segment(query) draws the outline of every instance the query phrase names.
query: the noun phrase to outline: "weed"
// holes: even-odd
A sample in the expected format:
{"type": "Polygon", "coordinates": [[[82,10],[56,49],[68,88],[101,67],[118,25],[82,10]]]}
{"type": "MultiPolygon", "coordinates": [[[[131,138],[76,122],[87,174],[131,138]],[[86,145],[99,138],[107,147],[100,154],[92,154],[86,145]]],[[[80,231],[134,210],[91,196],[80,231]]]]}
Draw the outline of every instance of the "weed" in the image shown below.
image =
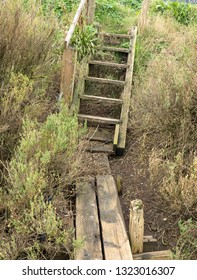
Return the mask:
{"type": "Polygon", "coordinates": [[[174,258],[180,260],[196,260],[197,256],[197,222],[191,219],[190,219],[186,221],[179,221],[180,235],[179,239],[178,240],[175,253],[174,258]]]}

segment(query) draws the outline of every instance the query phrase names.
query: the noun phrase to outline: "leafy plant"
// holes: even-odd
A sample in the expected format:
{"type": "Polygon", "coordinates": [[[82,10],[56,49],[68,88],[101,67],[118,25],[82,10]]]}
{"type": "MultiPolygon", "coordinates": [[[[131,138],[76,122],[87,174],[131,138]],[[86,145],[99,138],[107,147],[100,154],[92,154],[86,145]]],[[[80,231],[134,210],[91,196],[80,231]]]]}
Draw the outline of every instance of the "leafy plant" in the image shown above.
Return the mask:
{"type": "Polygon", "coordinates": [[[92,25],[85,25],[82,27],[77,27],[73,36],[71,44],[76,48],[78,55],[78,59],[80,62],[83,58],[92,54],[94,54],[96,46],[98,42],[97,31],[92,25]]]}
{"type": "Polygon", "coordinates": [[[188,25],[188,24],[197,20],[197,10],[190,5],[186,3],[178,2],[168,2],[161,1],[154,3],[152,7],[152,11],[161,13],[161,14],[165,15],[169,15],[175,18],[177,22],[182,23],[180,24],[188,25]]]}
{"type": "Polygon", "coordinates": [[[186,221],[179,221],[180,235],[179,239],[178,240],[175,253],[174,258],[180,260],[196,260],[197,258],[197,222],[191,219],[190,219],[186,221]]]}

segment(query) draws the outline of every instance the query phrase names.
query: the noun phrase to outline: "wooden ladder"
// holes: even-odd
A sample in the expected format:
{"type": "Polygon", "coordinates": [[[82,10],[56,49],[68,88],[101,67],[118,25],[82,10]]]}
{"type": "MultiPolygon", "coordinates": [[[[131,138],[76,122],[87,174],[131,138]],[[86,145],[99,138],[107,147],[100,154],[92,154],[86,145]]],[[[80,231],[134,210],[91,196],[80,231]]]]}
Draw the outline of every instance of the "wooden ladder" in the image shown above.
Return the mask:
{"type": "Polygon", "coordinates": [[[101,143],[90,145],[89,151],[98,153],[102,152],[112,154],[123,155],[125,149],[130,101],[131,96],[132,78],[134,62],[135,45],[136,41],[137,29],[136,27],[132,27],[129,35],[123,34],[118,34],[100,33],[99,36],[101,39],[102,45],[97,48],[96,59],[95,57],[90,60],[88,66],[89,72],[87,76],[84,76],[84,89],[79,97],[80,101],[78,117],[79,121],[86,121],[91,132],[90,135],[89,140],[101,143]],[[127,47],[125,48],[121,47],[121,39],[127,47]],[[113,75],[110,75],[110,70],[113,74],[113,75]],[[114,79],[114,73],[117,78],[114,79]],[[96,130],[92,127],[97,127],[96,130]]]}

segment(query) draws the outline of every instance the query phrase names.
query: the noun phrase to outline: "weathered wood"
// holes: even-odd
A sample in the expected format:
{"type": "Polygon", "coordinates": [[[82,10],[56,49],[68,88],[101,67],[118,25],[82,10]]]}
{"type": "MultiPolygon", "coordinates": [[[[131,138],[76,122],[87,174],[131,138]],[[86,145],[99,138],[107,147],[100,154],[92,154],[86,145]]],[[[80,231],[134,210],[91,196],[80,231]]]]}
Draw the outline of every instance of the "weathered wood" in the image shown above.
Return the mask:
{"type": "Polygon", "coordinates": [[[72,101],[73,95],[74,85],[74,81],[75,77],[76,67],[77,53],[74,49],[69,47],[64,49],[63,58],[63,64],[61,76],[61,87],[60,85],[62,96],[63,94],[64,101],[70,106],[72,101]]]}
{"type": "Polygon", "coordinates": [[[96,2],[95,0],[87,0],[87,24],[91,25],[92,24],[94,23],[95,12],[96,2]]]}
{"type": "Polygon", "coordinates": [[[138,21],[138,30],[140,33],[143,32],[143,31],[147,24],[148,14],[149,7],[150,3],[150,0],[144,0],[142,4],[142,6],[140,14],[138,21]]]}
{"type": "Polygon", "coordinates": [[[103,145],[102,146],[87,148],[86,151],[93,153],[104,153],[109,155],[113,155],[115,154],[112,148],[111,149],[107,146],[103,145]]]}
{"type": "Polygon", "coordinates": [[[130,53],[130,50],[126,48],[118,48],[114,47],[102,46],[98,46],[97,49],[102,50],[114,52],[126,53],[130,53]]]}
{"type": "Polygon", "coordinates": [[[80,4],[78,8],[73,21],[68,32],[67,31],[67,35],[65,39],[65,47],[67,48],[69,45],[73,34],[76,26],[79,20],[83,10],[87,1],[88,0],[81,0],[80,4]]]}
{"type": "Polygon", "coordinates": [[[137,32],[137,28],[133,26],[132,33],[132,38],[130,42],[131,47],[132,46],[131,51],[128,56],[128,60],[127,64],[131,66],[126,71],[125,85],[122,97],[123,103],[121,114],[121,117],[122,123],[120,126],[119,141],[116,152],[119,155],[123,155],[125,149],[126,143],[127,127],[128,123],[129,113],[131,94],[132,84],[133,70],[134,64],[135,48],[137,32]]]}
{"type": "Polygon", "coordinates": [[[141,200],[133,200],[135,201],[131,201],[130,212],[130,216],[129,233],[132,250],[133,255],[134,254],[143,252],[143,248],[144,228],[144,217],[143,204],[141,200]]]}
{"type": "Polygon", "coordinates": [[[101,225],[104,254],[106,260],[132,260],[132,255],[128,237],[127,235],[120,203],[117,192],[115,181],[113,177],[109,175],[105,176],[97,176],[96,178],[97,184],[98,202],[100,214],[100,219],[101,225]]]}
{"type": "Polygon", "coordinates": [[[101,32],[101,34],[100,32],[101,36],[108,37],[120,38],[131,39],[131,35],[123,34],[109,33],[101,32]]]}
{"type": "Polygon", "coordinates": [[[76,238],[79,240],[84,240],[84,244],[81,249],[77,252],[76,259],[79,260],[101,260],[103,259],[101,243],[100,230],[99,224],[97,204],[96,199],[94,181],[94,177],[89,182],[85,182],[77,185],[76,190],[77,191],[76,198],[76,238]]]}
{"type": "Polygon", "coordinates": [[[108,62],[104,61],[91,60],[90,59],[89,64],[94,65],[109,66],[107,67],[121,68],[126,69],[130,66],[126,64],[121,64],[108,62]]]}
{"type": "Polygon", "coordinates": [[[113,130],[111,129],[106,129],[105,127],[105,129],[98,127],[96,129],[92,127],[89,127],[88,132],[88,134],[84,137],[88,140],[91,141],[95,141],[107,143],[113,143],[113,130]]]}
{"type": "Polygon", "coordinates": [[[168,260],[172,259],[172,252],[169,250],[163,250],[165,251],[160,251],[150,252],[138,254],[133,254],[133,259],[136,260],[168,260]]]}
{"type": "Polygon", "coordinates": [[[109,118],[101,117],[94,116],[81,114],[78,114],[78,118],[81,120],[86,120],[90,122],[100,123],[105,124],[116,124],[120,123],[120,120],[118,119],[109,118]]]}
{"type": "Polygon", "coordinates": [[[124,86],[125,82],[123,81],[108,79],[94,77],[86,76],[84,78],[86,81],[99,82],[99,83],[112,84],[123,86],[124,86]]]}
{"type": "Polygon", "coordinates": [[[118,144],[119,138],[119,134],[120,126],[118,123],[115,128],[114,138],[113,145],[113,149],[115,152],[118,144]]]}
{"type": "Polygon", "coordinates": [[[102,102],[108,102],[112,104],[122,104],[122,100],[121,99],[109,98],[100,96],[90,95],[81,95],[80,98],[84,100],[88,100],[102,102]]]}

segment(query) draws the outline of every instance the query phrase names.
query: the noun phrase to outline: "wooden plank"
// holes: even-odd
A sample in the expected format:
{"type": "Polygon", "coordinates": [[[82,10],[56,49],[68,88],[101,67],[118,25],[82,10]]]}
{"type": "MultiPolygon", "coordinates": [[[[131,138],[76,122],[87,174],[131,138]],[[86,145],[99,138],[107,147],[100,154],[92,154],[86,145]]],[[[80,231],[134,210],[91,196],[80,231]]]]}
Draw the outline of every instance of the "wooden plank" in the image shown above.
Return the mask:
{"type": "Polygon", "coordinates": [[[90,122],[93,122],[105,124],[116,124],[120,123],[120,120],[118,119],[109,118],[101,117],[94,116],[82,114],[78,114],[78,118],[81,120],[86,120],[90,122]]]}
{"type": "Polygon", "coordinates": [[[120,68],[126,69],[130,66],[126,64],[124,64],[112,63],[104,61],[91,60],[90,59],[89,64],[94,65],[109,66],[109,67],[120,68]]]}
{"type": "Polygon", "coordinates": [[[101,102],[108,102],[114,104],[122,104],[122,100],[121,99],[109,98],[100,96],[88,95],[81,95],[80,98],[84,100],[89,100],[101,102]]]}
{"type": "Polygon", "coordinates": [[[133,259],[136,260],[171,260],[172,258],[172,252],[169,250],[163,250],[165,251],[160,251],[150,252],[138,254],[133,254],[133,259]]]}
{"type": "Polygon", "coordinates": [[[62,96],[63,94],[64,101],[70,106],[72,102],[73,96],[74,84],[76,68],[77,55],[76,51],[72,48],[69,47],[69,48],[64,49],[63,58],[63,64],[61,76],[61,87],[60,85],[62,96]]]}
{"type": "Polygon", "coordinates": [[[110,37],[121,38],[130,39],[131,37],[131,35],[123,34],[109,33],[101,32],[100,35],[106,37],[110,37]]]}
{"type": "Polygon", "coordinates": [[[126,53],[130,53],[130,50],[126,48],[119,48],[104,46],[98,46],[97,49],[102,50],[115,52],[126,53]]]}
{"type": "Polygon", "coordinates": [[[103,244],[104,251],[104,255],[106,260],[132,260],[132,255],[128,237],[127,234],[124,221],[121,207],[117,192],[116,185],[114,178],[110,175],[105,176],[101,176],[97,175],[96,178],[97,183],[98,203],[99,207],[101,228],[102,232],[101,232],[103,244]]]}
{"type": "Polygon", "coordinates": [[[67,35],[65,39],[65,47],[67,48],[69,45],[73,34],[76,26],[78,22],[84,8],[87,1],[88,0],[81,0],[81,1],[78,8],[73,21],[70,27],[68,33],[67,31],[67,35]]]}
{"type": "Polygon", "coordinates": [[[134,65],[135,49],[135,48],[137,32],[137,27],[133,27],[132,32],[132,38],[130,42],[131,47],[132,46],[131,51],[128,56],[128,59],[127,64],[131,66],[126,70],[126,76],[125,81],[126,81],[122,97],[123,103],[121,114],[121,117],[122,123],[120,126],[119,142],[116,151],[117,155],[123,155],[125,149],[126,143],[127,127],[128,123],[129,113],[131,94],[132,86],[133,69],[134,65]]]}
{"type": "Polygon", "coordinates": [[[84,137],[88,140],[91,141],[95,141],[107,143],[113,143],[113,133],[114,135],[113,129],[109,129],[97,127],[96,129],[92,127],[89,127],[88,130],[88,134],[84,137]]]}
{"type": "Polygon", "coordinates": [[[89,182],[85,182],[80,184],[77,184],[76,189],[77,192],[76,197],[76,237],[79,241],[84,239],[85,245],[77,252],[76,259],[79,260],[101,260],[103,259],[101,243],[100,232],[97,204],[96,199],[94,181],[93,177],[89,182]]]}
{"type": "Polygon", "coordinates": [[[143,248],[144,230],[144,215],[143,204],[141,200],[137,199],[132,201],[131,200],[130,211],[130,216],[129,233],[132,250],[133,255],[134,254],[143,252],[143,248]]]}
{"type": "Polygon", "coordinates": [[[86,151],[93,153],[104,153],[110,155],[114,155],[114,152],[112,148],[111,149],[106,145],[107,146],[103,145],[102,146],[87,148],[86,151]]]}
{"type": "Polygon", "coordinates": [[[99,83],[112,84],[124,86],[125,82],[123,81],[108,79],[94,77],[86,76],[84,78],[86,81],[99,82],[99,83]]]}
{"type": "Polygon", "coordinates": [[[119,139],[119,134],[120,126],[118,123],[115,128],[114,138],[113,143],[113,150],[115,151],[117,147],[119,139]]]}

